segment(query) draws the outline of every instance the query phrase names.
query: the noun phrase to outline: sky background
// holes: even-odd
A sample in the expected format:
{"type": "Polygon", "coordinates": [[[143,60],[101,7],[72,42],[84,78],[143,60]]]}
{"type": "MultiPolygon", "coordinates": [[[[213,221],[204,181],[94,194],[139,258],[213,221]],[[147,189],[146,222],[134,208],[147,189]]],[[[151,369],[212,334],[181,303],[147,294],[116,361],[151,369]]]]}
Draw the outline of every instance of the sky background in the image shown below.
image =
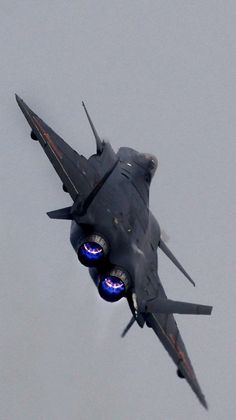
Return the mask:
{"type": "Polygon", "coordinates": [[[0,418],[6,420],[138,420],[144,419],[173,420],[234,420],[236,408],[236,330],[235,326],[236,270],[235,246],[236,222],[236,1],[177,1],[43,0],[13,1],[0,0],[0,134],[1,148],[0,159],[1,229],[0,281],[0,418]],[[14,92],[18,93],[34,111],[79,152],[87,157],[95,151],[94,140],[80,102],[85,101],[101,136],[110,140],[115,150],[124,145],[157,155],[160,165],[151,186],[150,206],[161,226],[170,237],[168,245],[197,283],[195,290],[164,256],[160,256],[160,277],[170,298],[214,305],[212,317],[177,316],[177,321],[201,386],[209,404],[210,412],[205,412],[187,383],[176,377],[175,366],[153,332],[135,325],[123,341],[119,336],[131,316],[125,300],[113,305],[101,300],[85,268],[80,265],[69,242],[69,221],[51,221],[46,215],[47,211],[70,205],[71,200],[62,190],[60,181],[40,147],[29,139],[30,130],[14,99],[14,92]]]}

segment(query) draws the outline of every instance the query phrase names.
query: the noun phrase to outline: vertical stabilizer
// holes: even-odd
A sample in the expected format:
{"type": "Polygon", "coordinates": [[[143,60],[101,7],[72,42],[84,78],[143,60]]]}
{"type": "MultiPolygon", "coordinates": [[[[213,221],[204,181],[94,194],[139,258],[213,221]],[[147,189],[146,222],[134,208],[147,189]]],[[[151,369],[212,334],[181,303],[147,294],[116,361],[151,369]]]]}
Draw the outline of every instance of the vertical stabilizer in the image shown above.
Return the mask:
{"type": "Polygon", "coordinates": [[[82,104],[83,106],[87,117],[92,130],[95,137],[97,149],[97,154],[101,154],[103,150],[103,145],[101,140],[96,130],[92,121],[85,105],[83,101],[82,104]]]}
{"type": "Polygon", "coordinates": [[[78,196],[78,202],[76,199],[71,209],[72,214],[74,213],[80,215],[78,216],[82,216],[85,215],[90,205],[98,193],[105,183],[116,167],[119,161],[117,159],[114,164],[112,166],[104,175],[101,180],[99,180],[97,184],[94,188],[82,202],[81,201],[80,196],[78,196]]]}

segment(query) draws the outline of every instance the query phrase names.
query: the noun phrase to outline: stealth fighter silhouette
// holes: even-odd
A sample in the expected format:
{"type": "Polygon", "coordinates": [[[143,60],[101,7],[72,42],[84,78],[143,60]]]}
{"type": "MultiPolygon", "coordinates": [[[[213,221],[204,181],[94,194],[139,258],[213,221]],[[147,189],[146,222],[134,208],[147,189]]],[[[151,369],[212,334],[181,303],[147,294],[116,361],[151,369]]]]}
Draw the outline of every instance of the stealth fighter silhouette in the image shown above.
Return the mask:
{"type": "Polygon", "coordinates": [[[71,206],[47,213],[50,218],[71,220],[70,240],[80,262],[89,268],[90,275],[96,286],[101,297],[110,302],[116,302],[124,296],[127,300],[132,314],[132,318],[123,332],[123,337],[135,321],[141,328],[145,325],[152,328],[177,366],[178,377],[185,378],[204,407],[207,408],[207,403],[199,385],[176,323],[173,314],[195,314],[210,315],[212,310],[211,306],[168,300],[158,275],[158,266],[157,251],[159,247],[181,271],[194,286],[193,281],[169,249],[161,237],[160,227],[149,208],[149,187],[157,166],[157,159],[152,155],[138,152],[128,147],[121,147],[116,154],[109,143],[101,140],[83,102],[84,108],[96,141],[97,152],[88,159],[74,150],[48,126],[16,95],[17,102],[31,128],[31,137],[39,142],[55,169],[61,180],[64,191],[69,193],[73,201],[71,206]]]}

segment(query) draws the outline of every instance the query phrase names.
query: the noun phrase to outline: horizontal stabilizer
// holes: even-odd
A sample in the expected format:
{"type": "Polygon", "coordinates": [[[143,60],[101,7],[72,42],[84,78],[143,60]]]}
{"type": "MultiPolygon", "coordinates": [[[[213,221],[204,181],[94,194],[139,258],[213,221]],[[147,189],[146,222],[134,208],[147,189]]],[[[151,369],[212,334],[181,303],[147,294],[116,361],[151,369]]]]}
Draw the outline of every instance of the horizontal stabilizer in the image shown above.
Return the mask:
{"type": "Polygon", "coordinates": [[[68,207],[52,211],[48,212],[47,213],[48,217],[52,219],[57,219],[72,220],[71,206],[69,207],[68,207]]]}
{"type": "Polygon", "coordinates": [[[145,308],[146,312],[155,313],[174,314],[172,313],[183,314],[187,314],[206,315],[210,315],[212,311],[212,306],[183,302],[176,301],[165,299],[154,298],[154,299],[147,301],[145,308]]]}
{"type": "Polygon", "coordinates": [[[194,282],[182,266],[178,261],[176,258],[172,253],[165,243],[164,243],[162,239],[160,239],[159,246],[162,251],[166,254],[166,256],[170,258],[170,259],[176,266],[186,277],[193,285],[194,287],[195,285],[195,283],[194,282]]]}

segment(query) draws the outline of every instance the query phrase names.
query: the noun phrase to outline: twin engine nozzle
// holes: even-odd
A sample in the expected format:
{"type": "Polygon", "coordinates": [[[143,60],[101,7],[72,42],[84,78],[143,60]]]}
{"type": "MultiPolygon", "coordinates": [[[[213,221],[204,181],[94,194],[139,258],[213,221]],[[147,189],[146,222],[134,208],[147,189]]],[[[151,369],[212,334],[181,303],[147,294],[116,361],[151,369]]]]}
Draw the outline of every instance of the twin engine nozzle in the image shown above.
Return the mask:
{"type": "Polygon", "coordinates": [[[99,235],[95,234],[92,234],[82,240],[78,248],[78,258],[80,262],[84,265],[88,267],[96,267],[102,264],[107,256],[109,249],[108,243],[107,242],[104,238],[99,235]]]}
{"type": "Polygon", "coordinates": [[[96,282],[100,296],[107,301],[112,302],[118,301],[124,296],[125,296],[130,286],[130,278],[127,272],[121,268],[116,266],[110,269],[106,270],[106,263],[109,250],[109,246],[106,240],[98,234],[92,234],[81,241],[81,242],[78,248],[78,257],[80,262],[84,265],[91,268],[91,267],[96,268],[96,282]]]}
{"type": "Polygon", "coordinates": [[[125,296],[130,286],[130,278],[127,272],[121,268],[116,266],[104,274],[100,274],[99,277],[98,290],[101,297],[105,300],[110,302],[114,302],[119,300],[125,296]]]}

